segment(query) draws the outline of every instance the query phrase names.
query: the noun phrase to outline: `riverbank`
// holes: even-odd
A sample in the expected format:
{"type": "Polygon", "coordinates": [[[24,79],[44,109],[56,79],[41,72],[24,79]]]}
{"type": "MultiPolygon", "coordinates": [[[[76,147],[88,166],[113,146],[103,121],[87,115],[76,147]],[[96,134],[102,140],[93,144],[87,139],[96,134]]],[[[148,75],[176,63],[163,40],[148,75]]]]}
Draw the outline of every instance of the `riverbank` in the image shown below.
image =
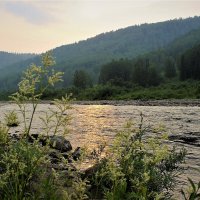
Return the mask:
{"type": "Polygon", "coordinates": [[[192,106],[192,107],[195,106],[200,107],[200,99],[191,100],[189,99],[183,99],[175,100],[177,99],[171,100],[172,99],[168,100],[128,100],[130,101],[122,100],[108,100],[90,101],[74,101],[73,104],[82,105],[111,105],[122,106],[126,105],[141,106],[187,106],[185,107],[192,106]]]}
{"type": "MultiPolygon", "coordinates": [[[[194,107],[194,106],[199,107],[200,107],[200,99],[170,99],[168,100],[102,100],[88,101],[82,100],[84,101],[76,101],[76,100],[71,103],[74,105],[106,105],[123,106],[127,105],[140,106],[170,106],[168,107],[175,106],[194,107]]],[[[11,101],[0,101],[0,105],[10,104],[14,103],[11,101]]],[[[40,104],[52,104],[52,101],[48,100],[44,100],[40,102],[42,103],[40,104]]]]}

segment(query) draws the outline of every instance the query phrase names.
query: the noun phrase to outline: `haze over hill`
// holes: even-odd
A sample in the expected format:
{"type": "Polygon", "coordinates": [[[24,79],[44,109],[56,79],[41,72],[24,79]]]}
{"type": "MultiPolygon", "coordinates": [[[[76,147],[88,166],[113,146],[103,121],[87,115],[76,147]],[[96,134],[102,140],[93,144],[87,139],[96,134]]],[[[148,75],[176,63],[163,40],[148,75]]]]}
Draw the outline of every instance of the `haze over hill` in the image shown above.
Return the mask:
{"type": "Polygon", "coordinates": [[[11,53],[0,51],[0,69],[6,67],[6,66],[14,64],[18,62],[26,60],[35,56],[37,55],[35,54],[25,54],[11,53]]]}
{"type": "MultiPolygon", "coordinates": [[[[72,83],[72,79],[74,72],[78,69],[84,69],[91,75],[92,79],[97,81],[101,66],[115,59],[125,58],[132,59],[150,52],[165,48],[171,51],[177,48],[176,54],[179,48],[180,51],[192,47],[199,39],[198,35],[200,27],[200,17],[193,17],[195,18],[179,19],[150,24],[145,24],[138,26],[131,26],[126,28],[111,32],[100,34],[92,38],[69,45],[66,45],[53,49],[53,55],[56,57],[57,69],[65,72],[63,85],[66,87],[72,83]]],[[[13,65],[4,65],[4,69],[0,69],[0,77],[1,89],[7,90],[8,89],[14,89],[21,73],[31,62],[39,63],[39,56],[17,63],[13,65]]]]}

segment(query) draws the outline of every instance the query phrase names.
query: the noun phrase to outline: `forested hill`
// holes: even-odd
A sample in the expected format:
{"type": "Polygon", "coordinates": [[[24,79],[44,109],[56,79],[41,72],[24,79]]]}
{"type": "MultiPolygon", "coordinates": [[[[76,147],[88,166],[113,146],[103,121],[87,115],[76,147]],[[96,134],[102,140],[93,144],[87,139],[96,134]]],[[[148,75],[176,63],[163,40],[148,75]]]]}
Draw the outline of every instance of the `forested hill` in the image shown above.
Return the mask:
{"type": "Polygon", "coordinates": [[[97,77],[100,67],[104,64],[114,59],[125,58],[134,58],[145,53],[159,49],[164,47],[170,43],[174,40],[188,33],[193,30],[200,28],[200,17],[196,17],[192,18],[173,20],[157,23],[149,24],[145,24],[138,26],[133,26],[113,32],[105,33],[81,42],[77,43],[78,44],[67,45],[54,49],[54,53],[58,66],[67,72],[68,76],[67,80],[70,80],[75,70],[79,68],[85,69],[87,71],[93,76],[93,78],[97,77]]]}
{"type": "MultiPolygon", "coordinates": [[[[119,30],[101,34],[83,41],[69,45],[66,45],[53,49],[53,54],[56,58],[56,62],[59,70],[65,71],[64,81],[63,83],[66,88],[71,83],[74,73],[78,69],[83,69],[87,71],[93,80],[97,80],[101,66],[104,64],[109,62],[114,59],[125,58],[131,59],[149,52],[164,48],[177,39],[182,37],[195,30],[200,29],[200,17],[193,17],[195,18],[179,19],[156,23],[132,26],[119,30]]],[[[3,89],[12,88],[18,81],[16,77],[26,68],[29,63],[34,62],[38,62],[39,58],[37,56],[36,58],[24,61],[10,66],[5,69],[0,70],[0,84],[3,89]]],[[[186,44],[186,48],[191,45],[186,44]]]]}
{"type": "Polygon", "coordinates": [[[183,53],[199,44],[200,44],[200,27],[199,29],[190,31],[190,32],[184,35],[177,38],[164,47],[158,50],[147,53],[138,57],[147,58],[156,66],[159,71],[164,69],[166,63],[165,63],[168,58],[173,59],[177,66],[180,64],[180,58],[183,53]]]}
{"type": "Polygon", "coordinates": [[[26,60],[35,56],[35,54],[25,54],[11,53],[0,51],[0,69],[5,67],[19,62],[22,61],[26,60]]]}
{"type": "Polygon", "coordinates": [[[167,55],[176,56],[181,55],[183,53],[188,49],[189,49],[199,44],[200,44],[200,27],[199,29],[193,30],[186,34],[176,39],[168,45],[166,46],[165,51],[169,54],[167,55]]]}

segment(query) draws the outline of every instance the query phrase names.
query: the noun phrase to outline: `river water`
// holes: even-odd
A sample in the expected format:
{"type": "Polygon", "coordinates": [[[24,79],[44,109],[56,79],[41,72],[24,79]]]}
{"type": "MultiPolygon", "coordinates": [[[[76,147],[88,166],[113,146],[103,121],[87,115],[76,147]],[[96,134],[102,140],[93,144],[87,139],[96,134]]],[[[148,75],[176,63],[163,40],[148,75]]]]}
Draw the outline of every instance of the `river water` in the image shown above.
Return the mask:
{"type": "MultiPolygon", "coordinates": [[[[161,127],[165,126],[166,131],[169,135],[192,134],[200,136],[200,107],[195,106],[191,107],[176,106],[146,106],[124,105],[73,105],[71,110],[69,110],[69,114],[72,118],[69,126],[70,132],[66,137],[72,144],[73,148],[80,146],[86,146],[91,149],[96,147],[99,144],[106,142],[107,145],[111,144],[115,135],[118,131],[122,130],[126,122],[130,120],[137,125],[140,121],[140,113],[142,113],[144,117],[144,126],[157,126],[161,127]]],[[[195,145],[172,141],[168,144],[180,147],[185,147],[187,151],[186,163],[184,165],[186,172],[177,179],[181,182],[177,185],[183,185],[187,184],[187,176],[197,181],[200,180],[200,174],[194,169],[200,169],[200,147],[195,145]]],[[[44,116],[46,112],[49,112],[49,109],[55,109],[55,105],[45,104],[39,104],[33,123],[32,132],[41,132],[43,125],[39,117],[44,116]]],[[[14,109],[20,116],[19,110],[15,104],[2,103],[0,106],[0,110],[1,114],[0,119],[2,122],[5,113],[14,109]]],[[[22,122],[20,126],[10,129],[10,133],[18,133],[23,129],[22,122]]],[[[28,112],[27,119],[30,117],[31,105],[27,105],[28,112]]]]}

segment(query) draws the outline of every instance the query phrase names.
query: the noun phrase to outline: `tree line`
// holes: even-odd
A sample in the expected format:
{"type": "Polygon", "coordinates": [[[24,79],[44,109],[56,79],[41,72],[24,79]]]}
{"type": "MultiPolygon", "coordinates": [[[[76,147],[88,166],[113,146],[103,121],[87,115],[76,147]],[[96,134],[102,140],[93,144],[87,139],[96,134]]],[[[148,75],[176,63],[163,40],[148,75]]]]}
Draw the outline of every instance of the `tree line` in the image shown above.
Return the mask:
{"type": "MultiPolygon", "coordinates": [[[[143,56],[133,60],[126,59],[114,60],[102,66],[100,71],[98,83],[104,85],[109,84],[117,86],[131,86],[132,84],[136,84],[143,87],[157,86],[163,82],[169,81],[174,79],[182,81],[189,79],[200,80],[200,45],[198,45],[182,54],[180,57],[174,58],[170,56],[165,56],[163,60],[162,66],[156,61],[150,57],[143,56]]],[[[83,89],[92,86],[92,79],[86,71],[82,70],[78,70],[74,73],[73,82],[74,86],[83,89]]]]}

